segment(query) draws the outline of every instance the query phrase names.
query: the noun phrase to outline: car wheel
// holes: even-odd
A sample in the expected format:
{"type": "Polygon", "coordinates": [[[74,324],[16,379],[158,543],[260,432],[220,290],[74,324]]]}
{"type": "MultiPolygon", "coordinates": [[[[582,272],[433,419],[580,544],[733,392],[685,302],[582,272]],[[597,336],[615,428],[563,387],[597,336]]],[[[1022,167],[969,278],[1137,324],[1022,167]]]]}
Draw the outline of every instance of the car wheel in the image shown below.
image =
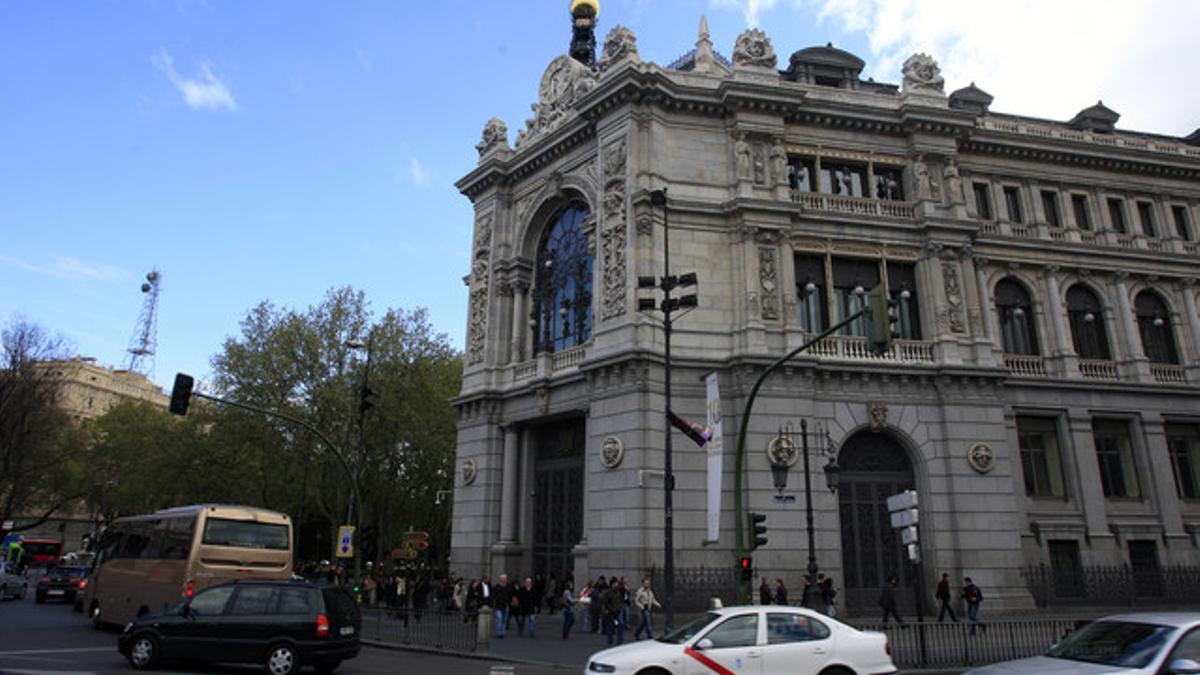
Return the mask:
{"type": "Polygon", "coordinates": [[[295,649],[287,644],[280,643],[272,646],[268,649],[265,664],[267,670],[270,675],[291,675],[299,671],[300,665],[298,655],[295,649]]]}
{"type": "Polygon", "coordinates": [[[130,645],[130,652],[127,658],[133,669],[144,670],[154,667],[159,659],[159,644],[155,637],[148,633],[143,633],[133,636],[130,645]]]}
{"type": "Polygon", "coordinates": [[[638,671],[637,675],[671,675],[667,670],[660,668],[654,667],[638,671]]]}
{"type": "Polygon", "coordinates": [[[822,671],[821,671],[820,675],[854,675],[853,671],[839,666],[835,666],[822,671]]]}
{"type": "Polygon", "coordinates": [[[321,661],[314,664],[314,667],[317,672],[324,674],[331,673],[337,669],[342,662],[339,660],[333,660],[329,661],[321,661]]]}

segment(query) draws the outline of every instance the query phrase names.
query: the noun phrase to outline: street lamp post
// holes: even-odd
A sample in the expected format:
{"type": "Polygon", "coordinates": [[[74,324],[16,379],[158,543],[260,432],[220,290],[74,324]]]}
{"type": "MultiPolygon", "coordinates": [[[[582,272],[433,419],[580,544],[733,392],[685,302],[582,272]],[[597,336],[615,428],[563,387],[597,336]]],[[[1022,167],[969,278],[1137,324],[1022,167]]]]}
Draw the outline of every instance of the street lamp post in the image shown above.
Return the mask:
{"type": "Polygon", "coordinates": [[[665,618],[668,629],[674,627],[674,580],[673,493],[674,489],[672,427],[670,419],[671,413],[672,389],[671,385],[672,373],[671,345],[672,325],[670,300],[671,286],[670,280],[669,225],[666,189],[664,188],[650,193],[651,205],[662,206],[664,231],[663,241],[664,259],[664,273],[662,286],[664,295],[663,307],[665,400],[664,419],[664,550],[665,618]]]}
{"type": "MultiPolygon", "coordinates": [[[[373,391],[369,388],[369,376],[371,363],[373,334],[369,330],[366,341],[354,339],[348,340],[344,343],[346,347],[356,350],[364,350],[366,354],[362,383],[360,391],[357,422],[359,435],[360,457],[365,459],[367,447],[365,432],[365,414],[374,404],[368,399],[373,395],[373,391]]],[[[361,579],[363,543],[362,533],[356,528],[355,532],[358,543],[358,549],[354,558],[355,563],[355,584],[361,579]]],[[[347,525],[354,525],[353,512],[347,515],[347,525]]]]}

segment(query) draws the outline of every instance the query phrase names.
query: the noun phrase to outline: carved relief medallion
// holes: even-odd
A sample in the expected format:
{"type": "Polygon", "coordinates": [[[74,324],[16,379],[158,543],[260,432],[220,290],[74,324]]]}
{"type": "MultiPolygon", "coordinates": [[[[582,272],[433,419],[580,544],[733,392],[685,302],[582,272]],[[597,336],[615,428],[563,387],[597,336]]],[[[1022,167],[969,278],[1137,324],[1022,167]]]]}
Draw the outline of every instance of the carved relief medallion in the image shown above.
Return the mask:
{"type": "Polygon", "coordinates": [[[461,466],[462,485],[472,485],[476,479],[477,473],[477,466],[475,460],[471,459],[465,459],[461,466]]]}
{"type": "Polygon", "coordinates": [[[995,454],[992,448],[985,443],[980,442],[975,444],[970,447],[967,454],[967,458],[970,465],[974,470],[980,473],[986,473],[992,470],[995,465],[995,454]]]}
{"type": "Polygon", "coordinates": [[[867,404],[869,419],[869,427],[872,432],[880,432],[887,428],[888,424],[888,407],[885,402],[877,401],[872,401],[867,404]]]}
{"type": "Polygon", "coordinates": [[[771,439],[768,444],[766,450],[768,460],[771,465],[780,465],[790,467],[795,465],[799,458],[799,450],[794,441],[787,437],[782,435],[771,439]]]}
{"type": "Polygon", "coordinates": [[[609,436],[603,439],[600,448],[600,456],[602,465],[609,470],[614,469],[620,465],[623,459],[624,453],[623,444],[619,437],[613,436],[609,436]]]}

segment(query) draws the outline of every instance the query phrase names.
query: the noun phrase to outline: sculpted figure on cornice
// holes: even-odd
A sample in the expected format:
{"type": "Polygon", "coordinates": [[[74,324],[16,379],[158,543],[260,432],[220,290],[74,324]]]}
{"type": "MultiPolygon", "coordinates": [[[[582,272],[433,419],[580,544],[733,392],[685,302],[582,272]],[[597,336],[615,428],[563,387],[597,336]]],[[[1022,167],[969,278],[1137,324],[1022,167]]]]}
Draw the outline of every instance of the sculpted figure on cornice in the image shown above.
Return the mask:
{"type": "Polygon", "coordinates": [[[763,185],[767,184],[767,165],[766,150],[762,143],[753,143],[753,158],[754,180],[756,184],[763,185]]]}
{"type": "Polygon", "coordinates": [[[751,177],[751,147],[749,143],[747,134],[743,133],[737,137],[735,144],[735,152],[737,172],[737,177],[741,180],[749,180],[751,177]]]}
{"type": "Polygon", "coordinates": [[[778,185],[782,185],[787,184],[788,180],[787,169],[787,155],[781,138],[775,138],[769,153],[772,178],[773,182],[778,185]]]}
{"type": "Polygon", "coordinates": [[[917,196],[920,199],[929,199],[932,195],[931,179],[928,167],[924,161],[924,158],[919,156],[914,162],[912,167],[917,196]]]}
{"type": "Polygon", "coordinates": [[[952,158],[947,158],[943,171],[943,178],[946,190],[946,198],[949,204],[959,204],[964,203],[964,198],[962,182],[955,160],[952,158]]]}
{"type": "Polygon", "coordinates": [[[902,67],[903,82],[902,89],[905,93],[919,93],[944,95],[944,79],[940,74],[940,69],[936,61],[931,57],[923,53],[916,53],[909,57],[904,63],[902,67]]]}
{"type": "Polygon", "coordinates": [[[775,69],[777,64],[777,58],[770,40],[765,33],[757,29],[750,29],[739,35],[736,41],[733,57],[734,66],[745,66],[775,69]]]}
{"type": "Polygon", "coordinates": [[[603,47],[603,53],[598,65],[601,71],[605,71],[622,60],[629,59],[636,63],[641,61],[637,50],[636,37],[631,30],[618,24],[610,30],[605,39],[603,47]]]}
{"type": "Polygon", "coordinates": [[[561,126],[573,113],[573,107],[577,100],[596,87],[596,74],[582,64],[568,56],[562,55],[553,60],[543,75],[539,90],[539,102],[530,106],[534,113],[534,117],[526,121],[527,128],[519,134],[516,143],[517,148],[537,137],[551,132],[561,126]]]}
{"type": "Polygon", "coordinates": [[[493,117],[486,123],[482,132],[482,139],[480,143],[475,146],[481,157],[493,148],[500,147],[503,149],[508,149],[507,126],[505,122],[499,118],[493,117]]]}

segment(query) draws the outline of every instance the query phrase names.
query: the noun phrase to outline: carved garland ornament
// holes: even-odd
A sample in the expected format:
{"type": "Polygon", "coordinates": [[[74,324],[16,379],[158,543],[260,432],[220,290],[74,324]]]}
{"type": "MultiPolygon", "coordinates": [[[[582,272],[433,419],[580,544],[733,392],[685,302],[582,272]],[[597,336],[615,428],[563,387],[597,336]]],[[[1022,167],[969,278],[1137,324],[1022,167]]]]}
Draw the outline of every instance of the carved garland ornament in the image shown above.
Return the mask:
{"type": "Polygon", "coordinates": [[[778,319],[779,314],[777,293],[778,277],[776,258],[777,248],[773,245],[761,245],[759,249],[759,265],[762,309],[761,314],[762,318],[766,320],[778,319]]]}
{"type": "Polygon", "coordinates": [[[601,319],[606,320],[623,315],[626,310],[627,293],[626,288],[626,182],[625,175],[626,159],[625,144],[623,140],[612,143],[603,152],[603,166],[606,183],[603,199],[603,220],[601,232],[601,244],[603,259],[601,319]]]}
{"type": "Polygon", "coordinates": [[[489,258],[492,233],[492,215],[486,215],[477,220],[475,243],[474,260],[471,273],[468,277],[469,292],[469,319],[467,360],[469,366],[484,361],[489,290],[489,258]]]}
{"type": "Polygon", "coordinates": [[[965,333],[965,328],[963,313],[963,297],[958,272],[958,265],[954,262],[942,262],[942,268],[947,305],[946,313],[948,326],[953,333],[965,333]]]}

